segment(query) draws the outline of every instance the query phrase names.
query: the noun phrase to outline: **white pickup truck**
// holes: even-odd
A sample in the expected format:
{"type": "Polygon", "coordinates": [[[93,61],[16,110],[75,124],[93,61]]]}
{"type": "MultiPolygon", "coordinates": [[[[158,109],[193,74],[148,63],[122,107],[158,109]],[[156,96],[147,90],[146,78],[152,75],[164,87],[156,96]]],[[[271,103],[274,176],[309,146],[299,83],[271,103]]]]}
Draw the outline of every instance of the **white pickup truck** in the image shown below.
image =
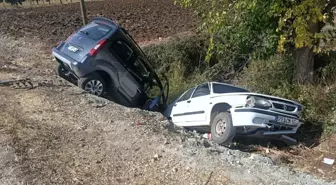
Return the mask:
{"type": "Polygon", "coordinates": [[[172,103],[168,107],[164,114],[166,117],[170,118],[175,125],[187,128],[198,130],[202,132],[211,132],[211,136],[213,141],[220,144],[229,144],[236,133],[247,134],[277,135],[288,134],[294,134],[303,123],[300,117],[303,107],[300,103],[290,100],[262,94],[252,93],[245,89],[228,84],[215,82],[207,82],[187,90],[178,98],[172,103]]]}

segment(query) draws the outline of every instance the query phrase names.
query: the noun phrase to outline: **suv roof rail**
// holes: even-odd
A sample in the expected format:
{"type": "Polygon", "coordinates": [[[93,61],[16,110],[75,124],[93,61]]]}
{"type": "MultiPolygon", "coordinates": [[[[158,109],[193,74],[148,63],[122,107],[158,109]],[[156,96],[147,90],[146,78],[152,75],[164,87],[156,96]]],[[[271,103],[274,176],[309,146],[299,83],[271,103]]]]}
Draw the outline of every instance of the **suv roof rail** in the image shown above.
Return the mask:
{"type": "Polygon", "coordinates": [[[119,25],[117,23],[110,19],[103,17],[96,17],[91,20],[93,21],[102,21],[110,24],[114,26],[118,26],[119,28],[119,25]]]}

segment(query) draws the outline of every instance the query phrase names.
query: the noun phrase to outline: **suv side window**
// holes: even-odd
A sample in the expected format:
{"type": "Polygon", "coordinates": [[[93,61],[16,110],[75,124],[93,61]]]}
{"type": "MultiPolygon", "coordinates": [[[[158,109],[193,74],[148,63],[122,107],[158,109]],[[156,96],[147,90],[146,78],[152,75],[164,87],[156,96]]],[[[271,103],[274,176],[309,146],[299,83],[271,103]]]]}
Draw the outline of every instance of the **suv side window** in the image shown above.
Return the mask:
{"type": "Polygon", "coordinates": [[[120,58],[122,62],[126,64],[129,69],[131,69],[132,73],[141,81],[142,81],[142,77],[149,75],[147,69],[143,60],[145,60],[143,58],[139,57],[136,53],[127,43],[120,40],[118,40],[113,43],[112,44],[112,48],[116,54],[120,58]]]}
{"type": "Polygon", "coordinates": [[[193,98],[202,96],[209,95],[210,93],[209,84],[207,83],[203,84],[202,84],[197,87],[192,97],[193,98]]]}
{"type": "Polygon", "coordinates": [[[133,51],[129,45],[124,42],[123,42],[119,40],[118,40],[112,44],[112,48],[120,58],[122,60],[125,62],[127,62],[132,56],[134,52],[133,51]]]}
{"type": "Polygon", "coordinates": [[[187,91],[186,92],[177,102],[185,101],[189,99],[191,95],[195,88],[192,88],[187,91]]]}

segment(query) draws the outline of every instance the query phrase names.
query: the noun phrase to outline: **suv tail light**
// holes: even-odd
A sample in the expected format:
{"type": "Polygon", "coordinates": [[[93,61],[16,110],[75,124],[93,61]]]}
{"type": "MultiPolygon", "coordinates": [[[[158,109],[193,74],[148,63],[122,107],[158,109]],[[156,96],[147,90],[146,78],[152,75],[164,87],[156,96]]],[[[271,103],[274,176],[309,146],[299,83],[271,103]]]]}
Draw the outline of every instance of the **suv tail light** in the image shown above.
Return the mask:
{"type": "Polygon", "coordinates": [[[106,42],[107,40],[108,39],[103,39],[105,40],[102,40],[90,50],[89,54],[92,56],[96,55],[98,52],[106,42]]]}

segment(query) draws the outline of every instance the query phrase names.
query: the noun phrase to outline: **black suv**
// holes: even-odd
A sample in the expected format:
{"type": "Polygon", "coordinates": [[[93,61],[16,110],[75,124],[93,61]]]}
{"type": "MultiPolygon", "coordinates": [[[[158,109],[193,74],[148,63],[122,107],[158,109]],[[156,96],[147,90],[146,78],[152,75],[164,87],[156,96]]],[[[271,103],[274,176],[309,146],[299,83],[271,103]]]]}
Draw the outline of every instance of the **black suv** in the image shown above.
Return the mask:
{"type": "Polygon", "coordinates": [[[168,91],[168,80],[162,75],[166,82],[164,86],[148,59],[132,37],[128,34],[126,30],[109,19],[99,17],[94,19],[89,23],[76,31],[64,41],[52,49],[52,53],[58,63],[57,68],[57,74],[66,80],[78,86],[88,92],[95,95],[108,98],[120,104],[130,107],[137,107],[149,110],[163,111],[166,107],[168,91]]]}

